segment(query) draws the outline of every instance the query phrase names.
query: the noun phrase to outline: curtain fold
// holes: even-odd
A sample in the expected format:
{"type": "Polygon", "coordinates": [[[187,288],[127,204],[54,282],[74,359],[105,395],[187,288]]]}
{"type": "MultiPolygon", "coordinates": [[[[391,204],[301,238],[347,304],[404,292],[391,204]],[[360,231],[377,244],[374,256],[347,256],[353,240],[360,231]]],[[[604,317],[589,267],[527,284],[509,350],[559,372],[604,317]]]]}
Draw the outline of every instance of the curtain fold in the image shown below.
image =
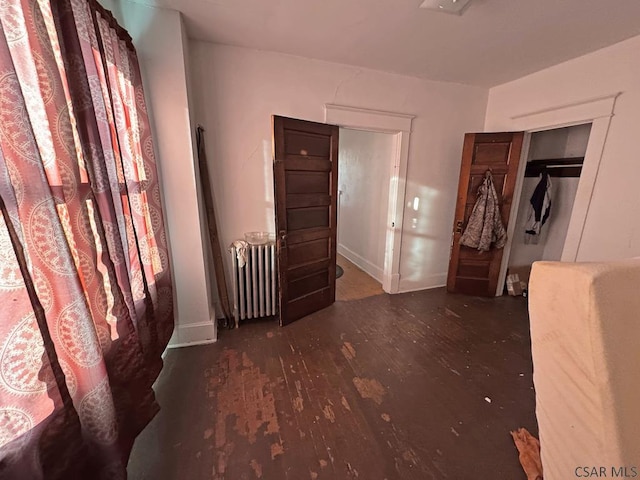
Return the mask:
{"type": "Polygon", "coordinates": [[[151,386],[162,367],[161,355],[173,330],[173,306],[170,273],[156,165],[137,57],[130,38],[113,17],[93,0],[4,0],[0,1],[0,289],[0,478],[126,478],[126,464],[133,441],[158,410],[151,386]]]}

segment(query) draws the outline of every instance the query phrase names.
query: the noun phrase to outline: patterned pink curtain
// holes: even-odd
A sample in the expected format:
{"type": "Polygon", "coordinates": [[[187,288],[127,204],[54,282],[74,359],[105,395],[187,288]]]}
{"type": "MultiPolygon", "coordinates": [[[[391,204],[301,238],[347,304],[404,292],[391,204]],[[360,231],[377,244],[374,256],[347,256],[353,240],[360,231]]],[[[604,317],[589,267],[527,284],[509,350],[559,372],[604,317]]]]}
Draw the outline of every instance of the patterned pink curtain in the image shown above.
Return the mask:
{"type": "Polygon", "coordinates": [[[162,367],[161,355],[173,330],[173,312],[171,282],[156,165],[137,56],[127,33],[93,0],[0,0],[0,478],[38,479],[79,478],[126,479],[126,465],[133,441],[158,410],[151,386],[162,367]]]}

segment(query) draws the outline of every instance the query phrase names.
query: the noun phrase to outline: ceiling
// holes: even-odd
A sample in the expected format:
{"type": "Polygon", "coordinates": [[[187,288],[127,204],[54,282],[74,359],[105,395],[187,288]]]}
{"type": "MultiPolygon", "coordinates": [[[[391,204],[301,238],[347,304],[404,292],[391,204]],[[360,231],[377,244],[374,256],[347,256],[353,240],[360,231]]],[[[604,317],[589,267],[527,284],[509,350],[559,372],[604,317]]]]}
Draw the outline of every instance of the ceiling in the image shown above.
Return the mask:
{"type": "Polygon", "coordinates": [[[497,85],[640,34],[640,0],[473,0],[462,17],[419,8],[423,0],[134,0],[141,3],[175,9],[183,13],[190,37],[211,42],[279,52],[436,80],[489,87],[497,85]]]}

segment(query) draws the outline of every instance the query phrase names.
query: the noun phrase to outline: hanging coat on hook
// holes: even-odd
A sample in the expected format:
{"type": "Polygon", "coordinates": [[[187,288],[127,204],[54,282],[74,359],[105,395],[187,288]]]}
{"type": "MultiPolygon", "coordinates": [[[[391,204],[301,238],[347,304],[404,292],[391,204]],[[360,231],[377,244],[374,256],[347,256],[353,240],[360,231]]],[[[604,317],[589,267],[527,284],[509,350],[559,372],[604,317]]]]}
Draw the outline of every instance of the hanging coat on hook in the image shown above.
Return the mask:
{"type": "Polygon", "coordinates": [[[492,245],[496,248],[501,248],[505,245],[507,236],[505,228],[502,222],[498,200],[491,172],[487,170],[483,183],[478,189],[476,202],[474,206],[465,230],[460,239],[460,244],[471,248],[475,248],[481,251],[489,251],[492,245]]]}
{"type": "Polygon", "coordinates": [[[551,207],[551,183],[549,174],[546,171],[540,174],[540,180],[530,200],[528,222],[525,231],[525,243],[537,243],[541,232],[541,228],[549,218],[551,207]]]}

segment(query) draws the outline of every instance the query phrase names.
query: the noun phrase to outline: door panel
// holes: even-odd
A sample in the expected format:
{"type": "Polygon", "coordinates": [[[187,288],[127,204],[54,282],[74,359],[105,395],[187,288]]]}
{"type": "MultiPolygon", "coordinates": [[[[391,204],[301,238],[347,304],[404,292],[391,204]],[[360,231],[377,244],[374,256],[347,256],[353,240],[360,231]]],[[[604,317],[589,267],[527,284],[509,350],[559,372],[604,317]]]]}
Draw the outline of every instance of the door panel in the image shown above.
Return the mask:
{"type": "Polygon", "coordinates": [[[296,320],[304,317],[310,314],[334,303],[335,299],[335,288],[333,295],[330,288],[326,288],[305,296],[299,297],[291,301],[287,305],[287,318],[292,319],[288,321],[281,316],[281,325],[286,325],[296,320]],[[318,308],[318,305],[325,305],[323,307],[318,308]]]}
{"type": "Polygon", "coordinates": [[[311,157],[319,157],[322,159],[326,159],[330,156],[331,142],[331,138],[321,134],[320,135],[296,131],[289,131],[287,142],[285,145],[285,152],[289,155],[299,155],[311,157]]]}
{"type": "Polygon", "coordinates": [[[498,143],[480,144],[476,144],[473,162],[474,165],[498,166],[499,167],[508,163],[511,149],[511,142],[496,142],[498,143]]]}
{"type": "Polygon", "coordinates": [[[503,223],[507,228],[521,154],[524,132],[510,132],[506,133],[482,133],[465,135],[453,231],[453,236],[447,283],[447,291],[482,296],[495,296],[503,249],[492,249],[487,252],[482,252],[460,245],[459,241],[475,204],[478,187],[482,184],[486,170],[491,170],[500,208],[503,223]]]}
{"type": "Polygon", "coordinates": [[[301,207],[303,208],[288,207],[287,212],[287,221],[288,231],[290,232],[298,230],[303,230],[320,227],[329,227],[330,219],[330,206],[325,206],[323,207],[301,207]]]}
{"type": "Polygon", "coordinates": [[[320,193],[315,194],[287,194],[287,205],[291,208],[300,208],[318,206],[329,206],[331,202],[331,196],[320,193]]]}
{"type": "Polygon", "coordinates": [[[327,274],[323,271],[295,280],[290,281],[289,288],[289,295],[293,298],[298,298],[303,296],[310,291],[314,292],[329,287],[327,274]]]}
{"type": "Polygon", "coordinates": [[[289,267],[292,268],[304,264],[321,261],[330,257],[330,243],[329,239],[322,239],[309,242],[305,242],[297,244],[290,244],[288,247],[289,267]]]}
{"type": "Polygon", "coordinates": [[[324,172],[313,172],[287,171],[286,173],[285,180],[288,186],[287,194],[305,194],[329,192],[330,188],[330,177],[324,172]]]}
{"type": "Polygon", "coordinates": [[[275,206],[277,233],[278,270],[280,291],[280,324],[284,325],[330,305],[335,301],[336,255],[337,185],[338,151],[338,126],[273,116],[275,206]]]}
{"type": "MultiPolygon", "coordinates": [[[[309,172],[330,172],[332,167],[331,163],[324,158],[306,156],[304,155],[291,155],[287,154],[287,166],[292,170],[302,172],[308,171],[309,172]]],[[[300,151],[304,151],[304,149],[300,151]]]]}
{"type": "Polygon", "coordinates": [[[290,283],[298,279],[314,274],[314,273],[323,271],[329,268],[329,263],[330,263],[328,259],[324,259],[322,260],[309,263],[303,263],[293,267],[289,268],[288,275],[289,275],[288,279],[290,283]]]}
{"type": "Polygon", "coordinates": [[[488,278],[490,272],[489,263],[485,261],[472,261],[470,260],[460,265],[458,269],[458,275],[462,277],[469,278],[488,278]]]}

